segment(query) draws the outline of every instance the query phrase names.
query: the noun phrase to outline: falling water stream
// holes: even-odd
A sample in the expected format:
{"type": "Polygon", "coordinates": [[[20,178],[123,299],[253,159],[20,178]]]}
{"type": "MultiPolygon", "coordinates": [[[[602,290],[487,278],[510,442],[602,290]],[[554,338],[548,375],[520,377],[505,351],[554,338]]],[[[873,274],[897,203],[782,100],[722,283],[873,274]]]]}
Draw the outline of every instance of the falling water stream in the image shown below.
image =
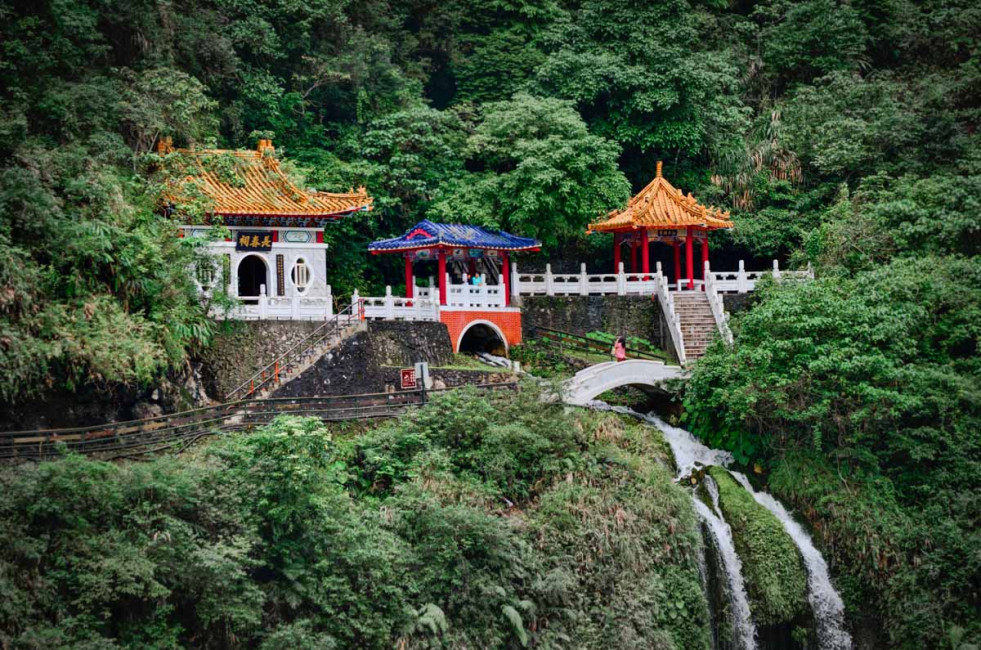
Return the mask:
{"type": "Polygon", "coordinates": [[[709,507],[693,494],[693,501],[696,511],[711,531],[720,555],[727,578],[733,613],[733,625],[740,648],[748,650],[756,647],[756,629],[751,617],[748,597],[742,575],[742,566],[735,547],[730,527],[723,517],[718,505],[718,492],[717,487],[711,477],[707,477],[705,484],[713,502],[713,508],[709,507]]]}
{"type": "MultiPolygon", "coordinates": [[[[808,576],[808,598],[817,625],[818,647],[822,650],[850,650],[853,641],[845,628],[842,600],[831,582],[826,563],[807,533],[780,502],[768,493],[755,491],[744,475],[730,470],[735,479],[752,495],[757,502],[776,516],[797,547],[804,561],[808,576]]],[[[755,626],[752,621],[739,558],[735,550],[731,531],[718,506],[718,487],[709,476],[703,482],[714,506],[705,505],[693,492],[692,496],[695,509],[712,534],[722,562],[729,588],[732,607],[733,625],[741,650],[752,650],[757,647],[755,626]]],[[[707,448],[688,431],[669,425],[656,416],[642,414],[625,407],[611,406],[601,401],[594,401],[588,406],[600,410],[609,410],[641,419],[659,429],[672,449],[678,472],[678,478],[688,476],[698,469],[711,466],[728,466],[733,460],[728,452],[707,448]]]]}
{"type": "Polygon", "coordinates": [[[794,520],[786,508],[769,493],[755,491],[745,476],[738,472],[730,471],[733,477],[751,494],[757,502],[776,516],[797,546],[803,558],[808,574],[808,598],[816,620],[819,645],[823,650],[849,650],[852,646],[852,640],[844,625],[844,606],[841,598],[832,585],[826,562],[814,545],[810,537],[800,524],[794,520]]]}

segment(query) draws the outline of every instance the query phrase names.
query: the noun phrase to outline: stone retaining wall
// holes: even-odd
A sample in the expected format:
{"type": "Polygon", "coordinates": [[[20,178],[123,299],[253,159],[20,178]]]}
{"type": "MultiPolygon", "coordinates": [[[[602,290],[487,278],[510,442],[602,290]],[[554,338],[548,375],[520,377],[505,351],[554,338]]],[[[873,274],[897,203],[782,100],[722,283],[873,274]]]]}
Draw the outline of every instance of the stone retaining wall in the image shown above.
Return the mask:
{"type": "Polygon", "coordinates": [[[277,356],[300,342],[320,326],[323,321],[223,321],[218,324],[219,331],[212,343],[199,357],[202,380],[207,394],[214,400],[223,401],[226,395],[277,356]]]}
{"type": "Polygon", "coordinates": [[[399,382],[399,368],[412,366],[417,362],[426,361],[432,366],[449,364],[454,357],[446,325],[433,322],[371,321],[366,332],[359,333],[343,342],[340,347],[327,353],[316,363],[274,393],[274,397],[289,397],[371,393],[384,392],[399,382]]]}
{"type": "Polygon", "coordinates": [[[603,331],[608,333],[639,337],[650,341],[671,355],[675,354],[666,322],[656,299],[651,297],[631,296],[576,296],[564,297],[526,296],[521,298],[522,308],[522,327],[525,338],[534,338],[537,326],[583,335],[591,331],[603,331]]]}

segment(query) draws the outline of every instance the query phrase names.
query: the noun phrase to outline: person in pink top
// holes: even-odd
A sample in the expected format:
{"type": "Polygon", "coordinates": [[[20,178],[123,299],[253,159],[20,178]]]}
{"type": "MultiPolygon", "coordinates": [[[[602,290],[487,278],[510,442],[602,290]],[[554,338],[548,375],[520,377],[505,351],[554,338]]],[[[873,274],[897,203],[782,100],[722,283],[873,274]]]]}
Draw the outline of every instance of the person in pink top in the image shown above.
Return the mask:
{"type": "Polygon", "coordinates": [[[615,342],[611,352],[617,362],[624,361],[626,358],[626,352],[625,341],[622,336],[618,336],[615,342]]]}

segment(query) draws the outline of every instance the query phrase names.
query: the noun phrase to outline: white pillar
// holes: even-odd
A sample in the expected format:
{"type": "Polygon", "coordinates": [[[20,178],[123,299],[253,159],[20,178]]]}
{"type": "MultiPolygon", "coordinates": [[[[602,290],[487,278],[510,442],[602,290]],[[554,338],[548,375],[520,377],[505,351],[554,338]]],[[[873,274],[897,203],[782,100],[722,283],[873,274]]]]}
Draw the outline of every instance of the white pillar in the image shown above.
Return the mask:
{"type": "Polygon", "coordinates": [[[520,296],[520,283],[518,273],[518,266],[516,262],[511,263],[510,285],[512,297],[520,296]]]}
{"type": "Polygon", "coordinates": [[[360,298],[357,288],[352,292],[351,301],[351,317],[358,318],[362,316],[360,306],[360,298]]]}
{"type": "Polygon", "coordinates": [[[740,260],[738,265],[737,284],[737,293],[746,293],[748,290],[748,283],[746,275],[744,261],[740,260]]]}
{"type": "Polygon", "coordinates": [[[616,279],[617,291],[617,295],[626,295],[626,276],[624,272],[624,266],[623,262],[620,262],[616,279]]]}
{"type": "Polygon", "coordinates": [[[774,259],[773,262],[773,275],[774,279],[779,279],[781,276],[778,260],[774,259]]]}
{"type": "Polygon", "coordinates": [[[385,319],[394,319],[394,298],[392,292],[391,286],[386,286],[385,299],[385,319]]]}
{"type": "Polygon", "coordinates": [[[580,269],[580,279],[579,294],[582,296],[588,296],[588,277],[586,271],[586,264],[581,262],[580,269]]]}
{"type": "Polygon", "coordinates": [[[546,296],[554,296],[553,281],[552,275],[551,268],[550,264],[546,264],[545,282],[546,284],[546,296]]]}

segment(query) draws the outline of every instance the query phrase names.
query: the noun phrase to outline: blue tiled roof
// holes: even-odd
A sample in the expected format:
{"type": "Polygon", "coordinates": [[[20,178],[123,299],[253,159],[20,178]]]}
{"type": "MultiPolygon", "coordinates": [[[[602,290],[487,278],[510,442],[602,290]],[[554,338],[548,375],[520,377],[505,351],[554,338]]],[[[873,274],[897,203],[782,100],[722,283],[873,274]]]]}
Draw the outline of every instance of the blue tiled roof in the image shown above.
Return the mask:
{"type": "Polygon", "coordinates": [[[376,241],[369,244],[368,251],[379,252],[418,249],[436,246],[514,251],[538,249],[542,244],[532,238],[520,237],[501,231],[492,231],[477,226],[461,224],[439,224],[427,220],[423,220],[411,228],[401,237],[376,241]]]}

